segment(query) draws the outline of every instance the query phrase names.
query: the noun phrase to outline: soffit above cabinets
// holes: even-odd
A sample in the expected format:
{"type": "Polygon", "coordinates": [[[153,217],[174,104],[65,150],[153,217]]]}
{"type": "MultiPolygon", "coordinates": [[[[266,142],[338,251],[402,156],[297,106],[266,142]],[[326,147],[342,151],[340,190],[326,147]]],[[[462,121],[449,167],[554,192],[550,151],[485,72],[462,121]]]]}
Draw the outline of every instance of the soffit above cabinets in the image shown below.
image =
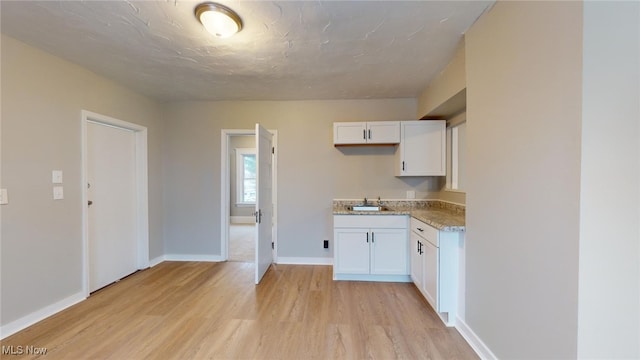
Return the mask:
{"type": "Polygon", "coordinates": [[[195,1],[4,1],[0,2],[2,33],[77,64],[150,97],[163,101],[200,100],[281,100],[328,99],[415,98],[449,61],[464,33],[493,1],[221,1],[239,14],[244,24],[242,31],[228,39],[215,38],[204,29],[194,16],[195,1]]]}
{"type": "Polygon", "coordinates": [[[460,113],[466,109],[466,87],[453,96],[433,110],[423,117],[421,119],[449,119],[460,113]]]}

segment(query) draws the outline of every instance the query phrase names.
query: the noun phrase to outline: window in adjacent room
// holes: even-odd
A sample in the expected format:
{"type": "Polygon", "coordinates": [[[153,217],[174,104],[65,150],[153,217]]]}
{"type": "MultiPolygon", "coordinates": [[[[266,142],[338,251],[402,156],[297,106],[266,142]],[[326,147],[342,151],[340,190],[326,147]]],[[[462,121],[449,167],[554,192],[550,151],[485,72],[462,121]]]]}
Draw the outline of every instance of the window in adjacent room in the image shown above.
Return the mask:
{"type": "Polygon", "coordinates": [[[236,168],[237,174],[236,178],[237,200],[238,204],[243,204],[250,205],[255,204],[256,200],[256,152],[255,148],[236,148],[236,168]]]}
{"type": "Polygon", "coordinates": [[[459,191],[463,192],[465,188],[466,168],[465,150],[466,146],[466,112],[452,119],[458,120],[451,122],[446,131],[447,143],[447,165],[446,190],[459,191]]]}

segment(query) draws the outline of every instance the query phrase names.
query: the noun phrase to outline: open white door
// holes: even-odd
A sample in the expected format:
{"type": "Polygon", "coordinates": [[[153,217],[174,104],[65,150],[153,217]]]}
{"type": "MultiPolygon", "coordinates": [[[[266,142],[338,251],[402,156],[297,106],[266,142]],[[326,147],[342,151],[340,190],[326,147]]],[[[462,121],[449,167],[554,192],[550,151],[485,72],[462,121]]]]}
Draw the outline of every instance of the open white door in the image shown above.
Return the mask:
{"type": "Polygon", "coordinates": [[[256,124],[256,176],[257,180],[256,189],[257,193],[256,198],[256,245],[255,268],[256,272],[255,283],[258,284],[270,266],[273,260],[272,243],[272,222],[273,212],[272,189],[272,145],[273,147],[272,135],[267,129],[263,128],[260,124],[256,124]]]}

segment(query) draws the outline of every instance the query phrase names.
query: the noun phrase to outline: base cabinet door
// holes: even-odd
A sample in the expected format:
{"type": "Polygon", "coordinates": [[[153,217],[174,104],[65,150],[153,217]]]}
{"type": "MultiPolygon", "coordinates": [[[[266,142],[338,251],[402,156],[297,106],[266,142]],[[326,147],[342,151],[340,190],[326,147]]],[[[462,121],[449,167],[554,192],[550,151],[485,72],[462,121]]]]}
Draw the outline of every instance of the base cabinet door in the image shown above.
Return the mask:
{"type": "Polygon", "coordinates": [[[400,282],[410,282],[410,277],[408,243],[407,233],[408,217],[404,215],[334,215],[334,262],[333,275],[334,280],[371,281],[400,282]]]}
{"type": "Polygon", "coordinates": [[[416,234],[412,231],[410,235],[410,241],[409,245],[410,249],[410,262],[411,270],[410,272],[411,278],[416,287],[422,291],[423,291],[423,253],[422,255],[423,247],[423,240],[416,234]]]}
{"type": "Polygon", "coordinates": [[[336,273],[365,274],[369,274],[369,236],[368,229],[347,229],[337,229],[334,233],[336,250],[335,269],[336,273]]]}
{"type": "Polygon", "coordinates": [[[440,231],[412,217],[411,224],[410,252],[411,256],[411,277],[415,285],[447,326],[454,326],[457,312],[464,308],[464,298],[459,298],[458,292],[460,287],[464,290],[464,256],[464,234],[457,232],[440,231]]]}
{"type": "Polygon", "coordinates": [[[370,235],[371,239],[371,274],[380,275],[407,275],[407,258],[406,235],[406,230],[400,229],[371,229],[370,235]]]}
{"type": "Polygon", "coordinates": [[[433,244],[426,240],[423,245],[424,256],[423,277],[423,292],[427,300],[433,307],[436,311],[440,311],[439,306],[439,251],[433,244]]]}

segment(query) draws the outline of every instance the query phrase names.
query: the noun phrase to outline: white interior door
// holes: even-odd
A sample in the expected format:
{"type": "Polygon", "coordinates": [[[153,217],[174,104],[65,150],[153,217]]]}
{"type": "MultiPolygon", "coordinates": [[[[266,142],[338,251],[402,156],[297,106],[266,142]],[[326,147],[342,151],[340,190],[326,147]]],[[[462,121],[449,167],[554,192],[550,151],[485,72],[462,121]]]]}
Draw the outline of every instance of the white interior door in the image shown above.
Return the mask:
{"type": "Polygon", "coordinates": [[[98,123],[88,122],[87,127],[87,176],[88,186],[87,195],[88,201],[89,291],[95,291],[136,271],[137,263],[136,159],[136,140],[134,131],[98,123]]]}
{"type": "Polygon", "coordinates": [[[257,175],[256,216],[256,242],[255,271],[256,269],[255,283],[258,284],[270,266],[273,260],[272,243],[272,220],[273,216],[272,181],[272,173],[273,169],[272,158],[272,148],[273,144],[272,135],[267,129],[263,128],[260,124],[256,124],[256,153],[257,175]]]}

